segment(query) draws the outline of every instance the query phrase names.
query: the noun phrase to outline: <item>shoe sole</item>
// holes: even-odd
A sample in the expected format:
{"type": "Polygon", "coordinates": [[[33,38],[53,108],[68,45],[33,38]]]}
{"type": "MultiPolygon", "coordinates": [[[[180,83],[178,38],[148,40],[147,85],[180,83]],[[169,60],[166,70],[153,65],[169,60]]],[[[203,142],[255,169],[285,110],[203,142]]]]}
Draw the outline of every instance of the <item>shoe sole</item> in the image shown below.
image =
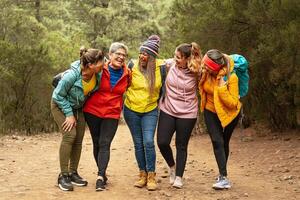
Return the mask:
{"type": "Polygon", "coordinates": [[[147,188],[148,191],[153,191],[157,190],[157,188],[147,188]]]}
{"type": "Polygon", "coordinates": [[[231,186],[217,187],[213,186],[212,188],[216,190],[230,189],[231,187],[231,186]]]}
{"type": "Polygon", "coordinates": [[[81,184],[75,182],[71,182],[72,184],[78,186],[82,187],[83,186],[87,186],[88,184],[89,183],[81,184]]]}
{"type": "Polygon", "coordinates": [[[183,186],[173,185],[172,186],[177,189],[182,189],[183,186]]]}
{"type": "Polygon", "coordinates": [[[58,186],[61,190],[66,191],[73,191],[73,188],[69,189],[65,188],[60,184],[58,184],[58,186]]]}
{"type": "Polygon", "coordinates": [[[147,185],[140,186],[142,185],[134,185],[134,187],[141,188],[145,187],[147,185]]]}
{"type": "Polygon", "coordinates": [[[97,193],[99,191],[104,191],[106,189],[104,188],[96,188],[97,193]]]}

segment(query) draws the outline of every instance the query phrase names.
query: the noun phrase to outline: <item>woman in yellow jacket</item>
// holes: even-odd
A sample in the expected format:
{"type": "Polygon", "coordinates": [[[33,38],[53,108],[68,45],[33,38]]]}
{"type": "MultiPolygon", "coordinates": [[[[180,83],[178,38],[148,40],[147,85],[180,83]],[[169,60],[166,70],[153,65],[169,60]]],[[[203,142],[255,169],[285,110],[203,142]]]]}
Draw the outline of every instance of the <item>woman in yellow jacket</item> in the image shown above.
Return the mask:
{"type": "Polygon", "coordinates": [[[160,39],[157,35],[151,35],[140,47],[139,59],[134,61],[132,69],[131,83],[126,93],[126,98],[124,104],[124,111],[123,111],[125,120],[130,130],[134,144],[135,150],[135,154],[140,173],[139,174],[139,180],[133,185],[140,188],[146,186],[148,190],[156,190],[157,186],[155,178],[155,170],[156,156],[154,142],[154,136],[158,118],[158,105],[157,103],[159,98],[160,90],[162,86],[161,69],[162,60],[157,59],[159,47],[160,39]]]}
{"type": "Polygon", "coordinates": [[[219,170],[219,176],[216,183],[212,185],[214,189],[228,189],[232,187],[227,177],[227,164],[229,153],[229,142],[234,129],[238,122],[241,105],[239,98],[238,77],[233,71],[234,64],[232,59],[228,56],[215,49],[212,49],[207,52],[203,58],[202,63],[202,76],[199,85],[199,89],[201,97],[201,111],[204,112],[204,119],[213,145],[214,153],[219,170]]]}

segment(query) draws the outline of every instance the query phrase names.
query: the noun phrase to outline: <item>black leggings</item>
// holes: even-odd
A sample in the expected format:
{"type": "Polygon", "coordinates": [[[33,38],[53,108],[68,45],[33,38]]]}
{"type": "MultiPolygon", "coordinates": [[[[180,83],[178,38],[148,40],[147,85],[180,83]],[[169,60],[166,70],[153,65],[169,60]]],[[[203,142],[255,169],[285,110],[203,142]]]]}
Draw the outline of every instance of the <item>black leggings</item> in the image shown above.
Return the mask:
{"type": "Polygon", "coordinates": [[[207,128],[211,139],[214,151],[214,153],[217,163],[219,170],[220,175],[225,176],[227,176],[227,163],[229,155],[229,147],[230,139],[232,135],[234,129],[238,123],[239,119],[239,115],[228,125],[223,129],[223,128],[217,114],[205,109],[204,112],[204,117],[207,128]]]}
{"type": "Polygon", "coordinates": [[[158,126],[157,141],[158,146],[162,155],[166,161],[169,167],[175,166],[172,150],[170,144],[172,137],[176,130],[176,138],[175,140],[177,153],[176,156],[176,176],[182,177],[184,172],[185,167],[187,158],[187,153],[188,143],[193,129],[197,119],[195,118],[191,118],[187,119],[174,117],[162,111],[160,111],[158,126]]]}
{"type": "Polygon", "coordinates": [[[89,113],[84,113],[86,122],[87,122],[92,137],[93,145],[93,151],[94,157],[98,167],[98,176],[102,176],[103,178],[106,174],[106,171],[110,157],[110,149],[111,143],[114,137],[117,130],[118,124],[118,119],[110,119],[100,118],[96,116],[89,113]]]}

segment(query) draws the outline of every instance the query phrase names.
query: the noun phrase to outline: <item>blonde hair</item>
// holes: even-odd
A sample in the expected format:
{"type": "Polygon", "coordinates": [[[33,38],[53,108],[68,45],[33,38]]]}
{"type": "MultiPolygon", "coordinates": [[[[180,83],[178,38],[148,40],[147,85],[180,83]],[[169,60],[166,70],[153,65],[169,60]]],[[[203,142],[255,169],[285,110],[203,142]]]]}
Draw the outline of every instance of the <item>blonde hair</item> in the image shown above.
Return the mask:
{"type": "Polygon", "coordinates": [[[138,63],[140,71],[142,71],[144,75],[148,82],[149,91],[150,97],[152,97],[155,89],[156,75],[155,76],[156,66],[156,61],[155,57],[149,54],[148,55],[148,59],[146,68],[145,71],[141,65],[140,64],[140,60],[139,63],[138,63]]]}

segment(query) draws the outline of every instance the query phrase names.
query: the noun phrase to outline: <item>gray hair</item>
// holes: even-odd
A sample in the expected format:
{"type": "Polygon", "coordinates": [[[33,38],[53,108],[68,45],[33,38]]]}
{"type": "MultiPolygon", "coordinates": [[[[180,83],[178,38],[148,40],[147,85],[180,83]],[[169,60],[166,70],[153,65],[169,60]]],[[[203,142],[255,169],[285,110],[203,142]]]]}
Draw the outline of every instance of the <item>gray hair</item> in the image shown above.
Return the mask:
{"type": "Polygon", "coordinates": [[[128,47],[124,44],[119,42],[115,42],[111,44],[109,51],[109,53],[113,53],[117,51],[119,49],[124,49],[127,55],[128,51],[128,47]]]}

